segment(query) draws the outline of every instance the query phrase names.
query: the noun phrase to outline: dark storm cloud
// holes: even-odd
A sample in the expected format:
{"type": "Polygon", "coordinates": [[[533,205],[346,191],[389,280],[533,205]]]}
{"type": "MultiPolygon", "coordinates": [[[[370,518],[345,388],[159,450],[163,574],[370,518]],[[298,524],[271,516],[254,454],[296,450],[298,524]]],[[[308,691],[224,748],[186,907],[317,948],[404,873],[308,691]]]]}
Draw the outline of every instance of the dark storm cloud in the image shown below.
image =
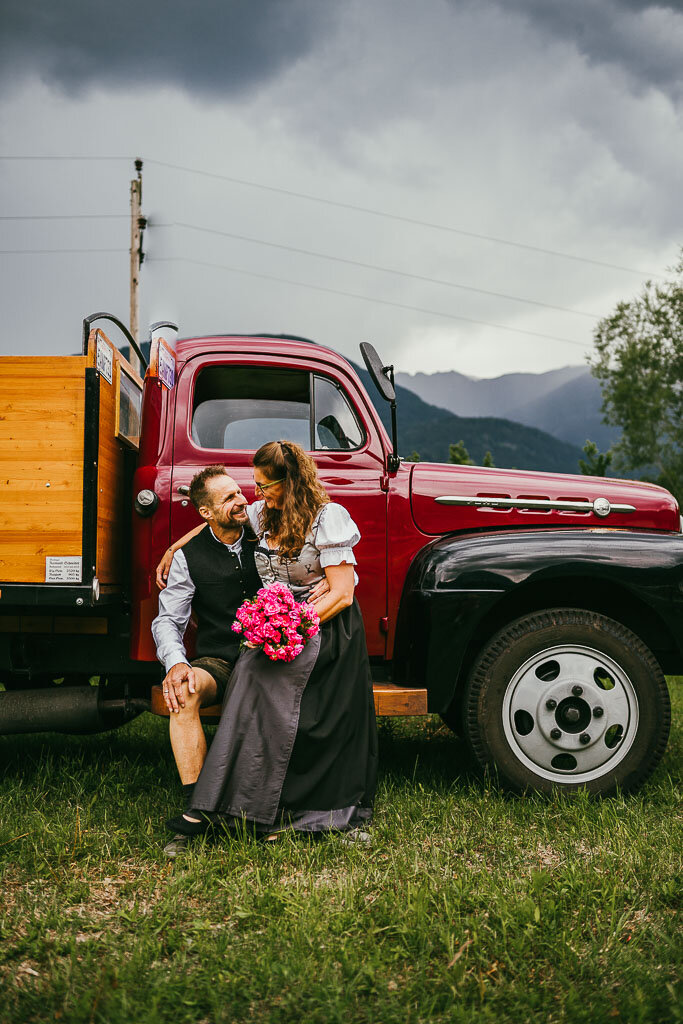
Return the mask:
{"type": "Polygon", "coordinates": [[[138,84],[180,85],[191,91],[217,96],[240,93],[277,75],[283,68],[305,55],[316,41],[325,36],[335,5],[304,0],[113,0],[2,0],[0,18],[0,75],[15,82],[32,73],[72,94],[90,86],[138,84]]]}
{"type": "MultiPolygon", "coordinates": [[[[540,30],[559,39],[572,42],[591,64],[615,64],[641,85],[651,85],[679,94],[683,86],[683,60],[681,56],[681,45],[683,41],[683,17],[680,0],[584,0],[493,0],[505,11],[517,11],[523,14],[540,30]]],[[[454,0],[456,7],[460,5],[460,0],[454,0]]]]}

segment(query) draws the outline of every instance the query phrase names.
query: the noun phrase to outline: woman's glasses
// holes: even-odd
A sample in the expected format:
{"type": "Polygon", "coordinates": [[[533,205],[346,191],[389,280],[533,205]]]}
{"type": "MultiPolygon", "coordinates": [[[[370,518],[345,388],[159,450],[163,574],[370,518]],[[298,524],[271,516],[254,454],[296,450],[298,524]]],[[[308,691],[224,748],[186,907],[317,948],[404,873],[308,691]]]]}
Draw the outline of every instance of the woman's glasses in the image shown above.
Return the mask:
{"type": "Polygon", "coordinates": [[[270,488],[275,485],[284,482],[285,478],[281,478],[281,479],[270,482],[266,484],[255,483],[255,490],[260,491],[263,495],[270,488]]]}

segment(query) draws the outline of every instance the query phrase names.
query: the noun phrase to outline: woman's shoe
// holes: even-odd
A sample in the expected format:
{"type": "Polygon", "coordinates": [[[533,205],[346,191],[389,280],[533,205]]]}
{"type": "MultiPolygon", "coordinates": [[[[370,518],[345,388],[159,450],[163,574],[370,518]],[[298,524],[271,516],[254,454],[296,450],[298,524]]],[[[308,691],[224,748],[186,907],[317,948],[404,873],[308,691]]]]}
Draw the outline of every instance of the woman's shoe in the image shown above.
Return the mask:
{"type": "Polygon", "coordinates": [[[167,820],[166,825],[171,831],[188,836],[196,836],[206,833],[212,826],[212,822],[210,817],[204,812],[200,810],[191,809],[184,813],[197,820],[191,820],[183,814],[167,820]]]}

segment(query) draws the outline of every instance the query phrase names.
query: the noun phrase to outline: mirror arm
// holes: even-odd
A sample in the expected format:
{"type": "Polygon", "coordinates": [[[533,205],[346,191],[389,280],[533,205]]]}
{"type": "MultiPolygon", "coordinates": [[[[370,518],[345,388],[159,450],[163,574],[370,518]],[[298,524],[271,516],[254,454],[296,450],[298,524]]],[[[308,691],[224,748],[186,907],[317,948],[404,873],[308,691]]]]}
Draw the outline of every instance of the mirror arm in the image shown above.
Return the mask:
{"type": "MultiPolygon", "coordinates": [[[[395,397],[390,403],[392,440],[392,453],[388,456],[387,465],[388,471],[392,473],[398,470],[401,461],[398,452],[396,405],[395,397]]],[[[394,389],[394,369],[393,365],[383,366],[382,370],[388,377],[394,389]]]]}

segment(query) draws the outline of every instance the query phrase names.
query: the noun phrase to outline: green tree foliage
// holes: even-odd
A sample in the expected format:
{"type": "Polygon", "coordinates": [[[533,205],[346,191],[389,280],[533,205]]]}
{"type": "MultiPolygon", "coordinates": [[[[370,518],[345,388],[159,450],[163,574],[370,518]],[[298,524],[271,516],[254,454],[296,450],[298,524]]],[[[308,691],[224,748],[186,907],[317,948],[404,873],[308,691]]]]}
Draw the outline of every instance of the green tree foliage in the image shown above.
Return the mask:
{"type": "Polygon", "coordinates": [[[622,427],[622,436],[614,447],[616,468],[623,470],[641,470],[674,493],[680,502],[683,498],[683,248],[679,261],[672,271],[676,276],[662,283],[646,282],[640,295],[629,302],[620,302],[613,313],[599,322],[595,331],[596,355],[591,361],[592,372],[601,384],[605,421],[622,427]]]}
{"type": "Polygon", "coordinates": [[[490,450],[487,450],[484,455],[482,462],[482,466],[488,468],[494,468],[495,464],[493,460],[492,454],[490,450]]]}
{"type": "Polygon", "coordinates": [[[462,465],[474,465],[473,461],[470,457],[467,449],[463,441],[461,440],[456,443],[451,443],[449,446],[449,461],[451,464],[462,465]]]}
{"type": "Polygon", "coordinates": [[[579,467],[583,475],[605,477],[613,458],[613,453],[611,449],[601,454],[596,443],[587,439],[583,447],[583,451],[587,459],[579,459],[579,467]]]}
{"type": "Polygon", "coordinates": [[[418,463],[421,459],[420,455],[417,451],[413,450],[411,454],[405,461],[414,463],[418,463]]]}

